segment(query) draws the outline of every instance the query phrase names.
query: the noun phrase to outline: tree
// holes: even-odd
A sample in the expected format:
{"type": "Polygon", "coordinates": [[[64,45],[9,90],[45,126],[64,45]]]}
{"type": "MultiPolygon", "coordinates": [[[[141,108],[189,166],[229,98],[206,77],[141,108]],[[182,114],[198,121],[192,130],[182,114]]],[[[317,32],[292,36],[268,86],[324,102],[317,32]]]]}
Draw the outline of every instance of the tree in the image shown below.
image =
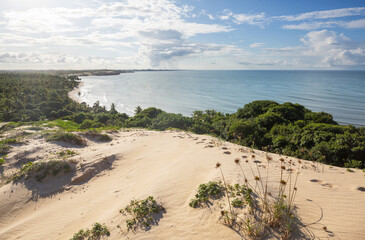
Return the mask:
{"type": "Polygon", "coordinates": [[[142,108],[139,106],[137,106],[135,110],[135,115],[136,115],[142,112],[142,108]]]}

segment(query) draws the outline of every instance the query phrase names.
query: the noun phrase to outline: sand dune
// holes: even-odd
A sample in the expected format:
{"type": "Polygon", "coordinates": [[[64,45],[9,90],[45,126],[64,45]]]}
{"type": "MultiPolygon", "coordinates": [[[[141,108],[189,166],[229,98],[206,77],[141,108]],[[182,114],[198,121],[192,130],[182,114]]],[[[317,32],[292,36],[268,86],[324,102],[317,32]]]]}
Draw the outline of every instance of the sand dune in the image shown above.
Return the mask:
{"type": "MultiPolygon", "coordinates": [[[[66,146],[78,154],[70,158],[74,164],[70,173],[47,177],[40,183],[31,178],[2,186],[0,194],[0,239],[70,239],[79,229],[89,227],[95,222],[106,223],[112,235],[107,239],[243,239],[240,235],[217,221],[219,214],[219,207],[215,205],[210,208],[190,208],[189,201],[195,195],[198,185],[213,180],[220,180],[220,173],[214,166],[219,161],[228,183],[243,183],[243,177],[240,170],[234,163],[234,158],[249,159],[252,153],[248,149],[207,136],[175,131],[162,132],[143,130],[128,130],[110,134],[113,138],[112,142],[103,143],[87,140],[87,147],[66,146]],[[151,195],[164,205],[166,212],[150,230],[124,234],[118,226],[125,230],[125,217],[118,211],[127,205],[131,199],[141,199],[151,195]]],[[[347,172],[344,168],[325,166],[319,166],[319,172],[314,163],[303,161],[298,180],[298,191],[295,203],[301,226],[299,238],[336,239],[365,239],[365,177],[362,171],[347,172]],[[322,230],[325,225],[328,231],[322,230]]],[[[34,138],[25,144],[14,147],[4,168],[4,174],[10,174],[13,168],[19,167],[17,161],[47,159],[52,158],[56,153],[65,148],[62,144],[50,143],[41,138],[34,138]]],[[[269,187],[274,191],[280,172],[280,158],[291,159],[297,164],[294,158],[270,154],[273,158],[270,168],[269,187]]],[[[255,151],[255,155],[263,171],[266,167],[265,152],[255,151]]],[[[248,165],[242,164],[245,172],[250,173],[248,165]]]]}

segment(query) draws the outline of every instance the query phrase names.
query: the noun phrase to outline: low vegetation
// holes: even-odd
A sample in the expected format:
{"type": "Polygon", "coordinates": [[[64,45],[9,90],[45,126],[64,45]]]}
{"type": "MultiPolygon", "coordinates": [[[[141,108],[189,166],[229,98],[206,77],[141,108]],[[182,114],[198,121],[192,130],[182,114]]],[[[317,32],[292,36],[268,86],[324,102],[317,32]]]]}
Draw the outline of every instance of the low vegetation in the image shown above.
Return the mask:
{"type": "Polygon", "coordinates": [[[52,160],[48,161],[31,162],[24,164],[19,170],[9,177],[8,178],[6,182],[9,183],[21,179],[22,177],[27,178],[34,176],[35,179],[40,182],[49,175],[51,174],[54,176],[58,175],[61,172],[67,173],[71,171],[71,167],[69,163],[67,161],[59,160],[52,160]]]}
{"type": "Polygon", "coordinates": [[[91,130],[93,131],[88,131],[84,132],[84,135],[88,137],[90,137],[95,140],[98,141],[103,142],[107,142],[112,140],[112,139],[108,134],[104,134],[95,130],[91,130]]]}
{"type": "MultiPolygon", "coordinates": [[[[365,127],[344,126],[338,125],[330,114],[322,112],[316,113],[299,104],[287,103],[280,104],[273,101],[254,101],[238,109],[236,113],[226,114],[212,110],[200,111],[195,111],[191,117],[185,117],[180,114],[168,113],[156,108],[150,108],[144,109],[137,107],[135,116],[130,117],[123,113],[118,113],[113,103],[108,110],[98,102],[89,107],[84,103],[78,103],[68,98],[68,92],[78,84],[78,78],[43,74],[39,73],[0,73],[0,121],[16,121],[0,127],[0,132],[22,125],[25,121],[49,121],[48,126],[56,126],[65,131],[76,131],[126,128],[135,127],[162,130],[173,128],[189,131],[200,134],[210,134],[225,140],[253,148],[333,165],[352,168],[364,168],[365,156],[365,127]]],[[[0,145],[0,152],[7,152],[6,145],[0,145]]]]}
{"type": "Polygon", "coordinates": [[[101,224],[97,222],[95,223],[94,223],[91,229],[85,229],[87,230],[82,229],[80,230],[76,233],[73,236],[70,240],[97,240],[105,238],[110,236],[110,232],[106,226],[105,224],[101,224]]]}
{"type": "Polygon", "coordinates": [[[157,203],[155,199],[151,196],[150,196],[143,200],[131,200],[130,204],[125,207],[125,208],[120,210],[120,213],[129,217],[126,221],[126,225],[127,229],[135,231],[139,228],[146,230],[150,228],[153,225],[157,223],[160,217],[157,214],[166,212],[165,211],[164,207],[160,204],[157,203]]]}
{"type": "Polygon", "coordinates": [[[191,199],[189,206],[195,208],[200,206],[204,203],[206,203],[207,204],[210,199],[217,199],[221,197],[222,197],[224,189],[221,182],[216,182],[212,181],[205,184],[200,184],[196,193],[195,198],[191,199]]]}
{"type": "Polygon", "coordinates": [[[223,182],[210,182],[207,184],[201,184],[195,197],[189,204],[192,207],[205,207],[200,203],[209,201],[211,205],[218,204],[221,208],[221,214],[219,221],[223,224],[233,229],[243,237],[251,239],[260,239],[269,234],[273,236],[277,236],[283,239],[290,239],[295,229],[297,228],[295,220],[295,209],[294,202],[297,190],[296,186],[301,162],[299,161],[295,170],[292,160],[286,161],[281,159],[280,175],[279,184],[277,192],[270,192],[268,186],[271,157],[267,155],[266,169],[266,173],[261,173],[258,163],[262,163],[256,160],[254,155],[252,155],[252,161],[245,161],[250,170],[250,177],[251,181],[248,180],[248,174],[243,171],[240,159],[234,161],[241,170],[244,178],[244,184],[227,185],[225,181],[220,162],[215,166],[220,170],[223,182]]]}
{"type": "Polygon", "coordinates": [[[1,166],[6,162],[5,157],[6,156],[0,158],[0,166],[1,166]]]}
{"type": "Polygon", "coordinates": [[[81,137],[80,136],[69,132],[64,132],[60,131],[49,135],[46,139],[48,140],[46,141],[58,141],[67,143],[80,146],[84,146],[85,144],[85,140],[81,137]]]}

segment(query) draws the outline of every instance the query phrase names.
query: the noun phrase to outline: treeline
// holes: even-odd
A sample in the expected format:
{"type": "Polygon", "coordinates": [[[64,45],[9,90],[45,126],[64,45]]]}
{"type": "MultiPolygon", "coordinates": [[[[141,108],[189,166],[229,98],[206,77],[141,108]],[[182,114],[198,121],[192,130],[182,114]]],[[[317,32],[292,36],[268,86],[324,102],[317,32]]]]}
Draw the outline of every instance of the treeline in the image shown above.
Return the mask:
{"type": "Polygon", "coordinates": [[[135,116],[130,117],[123,113],[118,113],[113,103],[109,111],[97,101],[91,108],[84,103],[80,104],[75,102],[68,97],[68,92],[78,84],[77,79],[39,74],[0,74],[0,121],[30,121],[62,119],[70,121],[67,124],[77,130],[106,127],[137,127],[161,130],[165,130],[169,128],[175,128],[194,132],[200,134],[210,134],[238,144],[268,151],[339,166],[363,168],[365,159],[365,128],[359,128],[352,126],[342,126],[337,124],[331,115],[323,112],[317,113],[313,112],[301,105],[289,103],[280,104],[272,101],[254,101],[237,110],[234,114],[224,114],[213,110],[195,111],[191,117],[186,117],[179,114],[167,113],[159,109],[153,108],[141,109],[137,107],[135,116]]]}

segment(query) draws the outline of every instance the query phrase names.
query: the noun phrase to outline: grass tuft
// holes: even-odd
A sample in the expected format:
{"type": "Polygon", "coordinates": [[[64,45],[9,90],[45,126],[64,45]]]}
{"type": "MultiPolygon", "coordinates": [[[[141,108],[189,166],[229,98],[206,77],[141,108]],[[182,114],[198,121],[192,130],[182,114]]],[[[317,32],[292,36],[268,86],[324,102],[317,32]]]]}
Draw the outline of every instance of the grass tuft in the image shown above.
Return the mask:
{"type": "Polygon", "coordinates": [[[120,213],[131,216],[132,217],[126,220],[126,224],[128,231],[131,230],[135,231],[139,228],[146,230],[150,228],[155,222],[154,214],[157,214],[161,212],[165,213],[165,209],[161,206],[163,205],[157,203],[152,196],[150,196],[143,200],[131,200],[130,204],[125,207],[125,208],[120,210],[120,213]]]}
{"type": "Polygon", "coordinates": [[[18,180],[23,177],[27,178],[34,175],[35,179],[40,182],[49,175],[51,174],[54,176],[58,175],[62,170],[66,173],[70,172],[71,168],[70,164],[68,162],[64,161],[54,160],[49,161],[31,162],[30,162],[22,166],[19,171],[18,171],[8,178],[7,184],[8,183],[13,182],[18,180]]]}
{"type": "Polygon", "coordinates": [[[106,226],[105,224],[101,224],[96,222],[97,223],[94,223],[92,228],[90,229],[92,230],[86,229],[87,230],[82,229],[80,230],[76,233],[73,236],[70,240],[95,240],[103,238],[101,237],[106,237],[110,236],[110,232],[106,226]]]}
{"type": "Polygon", "coordinates": [[[60,131],[50,135],[45,139],[48,141],[59,141],[63,142],[80,146],[84,146],[85,144],[85,140],[81,137],[80,136],[69,132],[64,132],[60,131]]]}

